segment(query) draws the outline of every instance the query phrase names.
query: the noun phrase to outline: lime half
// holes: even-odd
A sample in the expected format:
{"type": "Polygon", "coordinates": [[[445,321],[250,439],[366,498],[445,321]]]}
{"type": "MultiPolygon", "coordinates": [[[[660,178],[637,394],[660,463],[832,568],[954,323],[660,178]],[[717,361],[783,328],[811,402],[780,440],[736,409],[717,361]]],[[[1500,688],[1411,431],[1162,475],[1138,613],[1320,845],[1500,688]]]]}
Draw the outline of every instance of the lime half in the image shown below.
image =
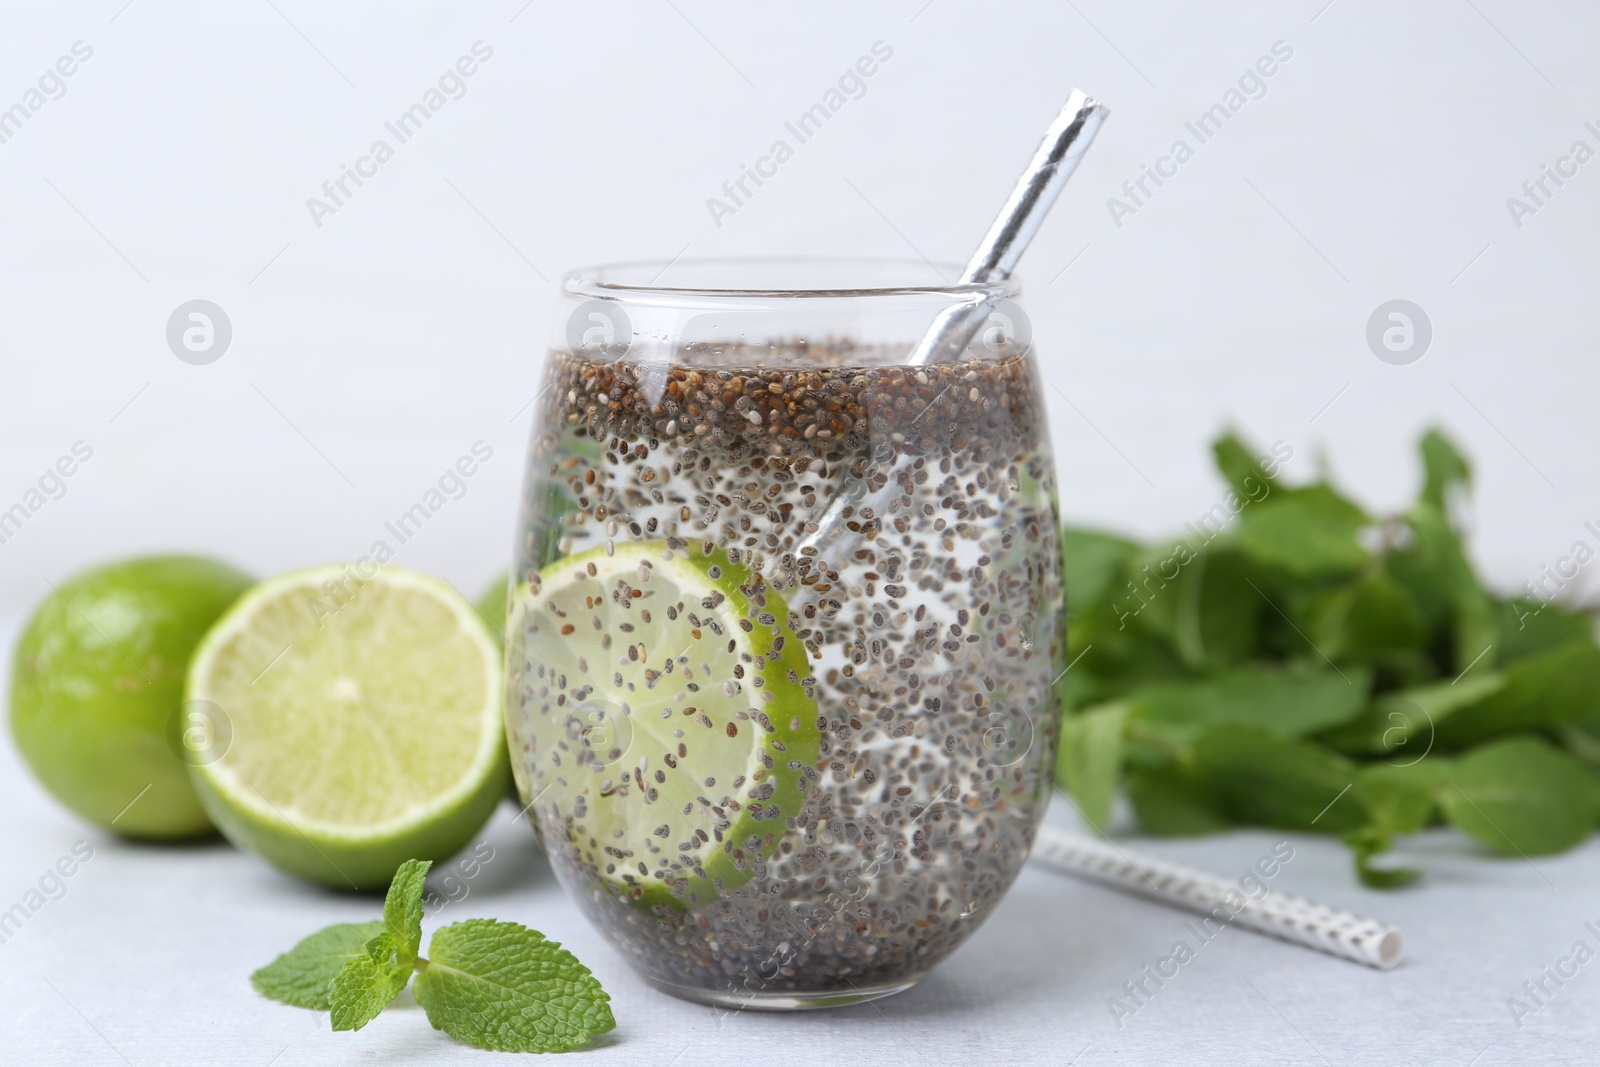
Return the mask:
{"type": "Polygon", "coordinates": [[[518,591],[510,622],[511,662],[523,690],[509,704],[513,764],[547,844],[612,892],[647,905],[700,905],[748,882],[798,816],[816,772],[820,732],[808,658],[781,598],[756,574],[719,551],[658,540],[597,549],[552,563],[518,591]]]}
{"type": "Polygon", "coordinates": [[[330,565],[263,582],[242,598],[204,638],[189,667],[186,708],[212,722],[212,749],[190,760],[192,777],[207,813],[230,840],[295,875],[340,888],[382,888],[405,859],[444,859],[464,846],[484,822],[505,790],[500,653],[496,639],[468,601],[443,581],[388,565],[366,578],[351,566],[330,565]]]}

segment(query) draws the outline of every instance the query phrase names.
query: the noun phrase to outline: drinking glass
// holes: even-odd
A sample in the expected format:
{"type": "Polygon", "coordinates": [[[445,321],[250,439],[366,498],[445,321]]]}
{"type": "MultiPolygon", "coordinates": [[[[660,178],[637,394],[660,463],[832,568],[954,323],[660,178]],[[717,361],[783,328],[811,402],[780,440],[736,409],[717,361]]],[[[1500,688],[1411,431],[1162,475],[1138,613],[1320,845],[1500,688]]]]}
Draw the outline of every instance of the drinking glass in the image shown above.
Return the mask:
{"type": "Polygon", "coordinates": [[[1065,640],[1055,478],[1041,385],[1017,284],[943,284],[926,262],[755,259],[611,265],[569,273],[535,411],[509,596],[506,717],[515,782],[558,880],[632,965],[657,988],[700,1002],[755,1008],[827,1007],[906,990],[965,940],[992,911],[1023,865],[1051,788],[1065,640]],[[935,316],[957,305],[989,310],[983,327],[956,361],[910,366],[904,361],[935,316]]]}

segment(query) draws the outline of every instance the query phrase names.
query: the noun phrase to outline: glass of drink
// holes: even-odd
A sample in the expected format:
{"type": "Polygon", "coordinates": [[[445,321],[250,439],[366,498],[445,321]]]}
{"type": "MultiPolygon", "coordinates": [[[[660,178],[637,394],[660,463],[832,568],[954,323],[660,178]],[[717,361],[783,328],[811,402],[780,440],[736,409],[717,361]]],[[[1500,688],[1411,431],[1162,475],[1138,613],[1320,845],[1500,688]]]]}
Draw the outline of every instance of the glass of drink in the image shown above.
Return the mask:
{"type": "Polygon", "coordinates": [[[702,1002],[761,1008],[827,1007],[905,990],[957,947],[994,908],[1023,865],[1051,788],[1064,634],[1055,478],[1041,385],[1015,280],[991,286],[926,284],[927,263],[816,259],[627,264],[579,271],[564,278],[558,326],[537,400],[515,554],[507,633],[508,735],[517,785],[559,881],[637,970],[659,989],[702,1002]],[[958,305],[993,308],[975,340],[953,361],[911,366],[903,362],[936,315],[958,305]]]}

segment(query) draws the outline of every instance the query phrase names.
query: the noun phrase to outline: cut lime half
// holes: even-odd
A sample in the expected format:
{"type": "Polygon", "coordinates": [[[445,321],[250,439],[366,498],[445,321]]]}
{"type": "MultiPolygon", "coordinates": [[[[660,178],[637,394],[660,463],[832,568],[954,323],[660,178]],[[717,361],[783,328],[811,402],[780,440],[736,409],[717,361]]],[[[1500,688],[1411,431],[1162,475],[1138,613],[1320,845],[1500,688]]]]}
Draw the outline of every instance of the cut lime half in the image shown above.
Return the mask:
{"type": "Polygon", "coordinates": [[[613,892],[644,904],[692,908],[745,884],[791,826],[815,778],[819,746],[818,712],[805,648],[791,629],[787,606],[759,575],[715,549],[656,540],[596,549],[552,563],[517,591],[509,628],[513,676],[522,691],[507,702],[513,763],[547,844],[613,892]]]}
{"type": "Polygon", "coordinates": [[[482,825],[505,790],[500,651],[495,637],[469,602],[443,581],[389,565],[366,577],[350,566],[330,565],[275,578],[250,590],[206,635],[190,663],[185,705],[209,721],[211,747],[189,759],[192,778],[207,813],[233,843],[258,853],[286,872],[339,888],[382,888],[405,859],[444,859],[461,848],[482,825]]]}

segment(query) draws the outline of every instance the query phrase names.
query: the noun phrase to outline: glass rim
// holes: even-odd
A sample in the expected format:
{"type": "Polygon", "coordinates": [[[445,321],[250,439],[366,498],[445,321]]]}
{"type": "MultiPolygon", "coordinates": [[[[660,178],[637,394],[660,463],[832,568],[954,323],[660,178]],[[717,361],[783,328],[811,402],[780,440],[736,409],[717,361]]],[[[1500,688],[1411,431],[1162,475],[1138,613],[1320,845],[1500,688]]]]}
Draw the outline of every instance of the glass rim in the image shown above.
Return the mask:
{"type": "Polygon", "coordinates": [[[906,275],[931,269],[958,278],[963,268],[958,265],[911,258],[851,256],[719,256],[609,262],[571,269],[561,277],[562,292],[591,299],[699,297],[781,299],[934,296],[967,299],[977,296],[991,300],[1014,299],[1021,291],[1020,277],[1014,274],[998,282],[919,284],[897,281],[880,284],[820,286],[686,285],[659,282],[660,278],[673,268],[725,269],[730,276],[757,269],[834,267],[846,270],[903,270],[906,275]]]}

